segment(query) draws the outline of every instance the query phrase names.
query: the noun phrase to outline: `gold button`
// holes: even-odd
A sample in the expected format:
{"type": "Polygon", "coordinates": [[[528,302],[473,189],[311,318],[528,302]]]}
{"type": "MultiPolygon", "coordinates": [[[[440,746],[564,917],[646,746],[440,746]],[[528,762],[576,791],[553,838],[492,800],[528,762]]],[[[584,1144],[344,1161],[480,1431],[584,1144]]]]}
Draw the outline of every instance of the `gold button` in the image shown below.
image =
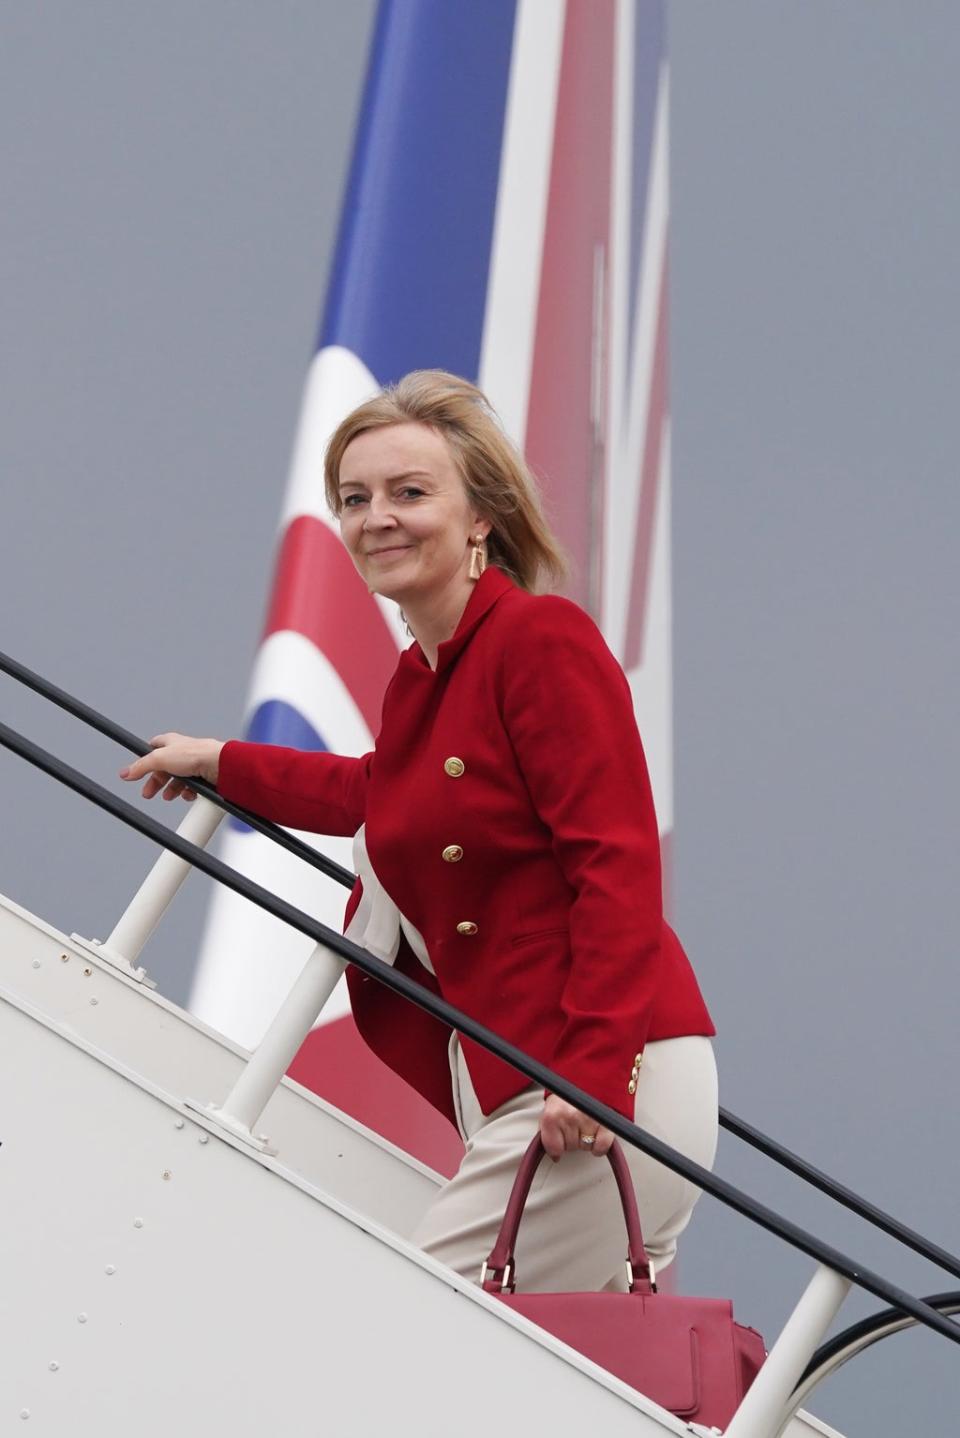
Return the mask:
{"type": "Polygon", "coordinates": [[[465,766],[462,760],[457,757],[449,757],[444,762],[444,769],[447,775],[451,777],[460,777],[464,772],[465,766]]]}
{"type": "Polygon", "coordinates": [[[637,1086],[637,1081],[632,1078],[628,1084],[628,1092],[632,1095],[636,1094],[637,1086]]]}
{"type": "Polygon", "coordinates": [[[635,1057],[634,1061],[634,1065],[638,1068],[642,1065],[643,1059],[643,1053],[638,1053],[635,1057]]]}
{"type": "Polygon", "coordinates": [[[463,850],[461,846],[454,844],[443,848],[442,855],[443,860],[449,863],[455,863],[460,861],[463,856],[463,850]]]}
{"type": "Polygon", "coordinates": [[[463,921],[457,924],[456,930],[459,935],[469,936],[476,934],[478,930],[477,924],[471,921],[463,921]]]}
{"type": "Polygon", "coordinates": [[[639,1067],[635,1065],[632,1070],[631,1077],[633,1081],[637,1080],[639,1076],[639,1067]]]}

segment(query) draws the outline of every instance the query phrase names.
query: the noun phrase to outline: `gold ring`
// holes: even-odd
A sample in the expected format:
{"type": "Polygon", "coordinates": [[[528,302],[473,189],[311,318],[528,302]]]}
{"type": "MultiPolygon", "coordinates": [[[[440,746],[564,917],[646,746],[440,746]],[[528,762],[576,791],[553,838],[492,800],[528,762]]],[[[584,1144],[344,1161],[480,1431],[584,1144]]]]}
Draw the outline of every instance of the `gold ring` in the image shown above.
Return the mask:
{"type": "Polygon", "coordinates": [[[593,1145],[595,1141],[595,1135],[581,1135],[580,1140],[581,1145],[589,1147],[593,1145]]]}

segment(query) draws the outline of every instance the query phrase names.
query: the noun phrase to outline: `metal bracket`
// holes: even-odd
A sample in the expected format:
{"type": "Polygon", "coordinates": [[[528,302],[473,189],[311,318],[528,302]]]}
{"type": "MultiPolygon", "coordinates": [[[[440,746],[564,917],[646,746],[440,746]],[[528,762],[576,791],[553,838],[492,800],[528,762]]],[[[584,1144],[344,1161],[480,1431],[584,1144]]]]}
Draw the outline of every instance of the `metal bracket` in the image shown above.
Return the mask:
{"type": "MultiPolygon", "coordinates": [[[[655,1294],[658,1292],[654,1262],[647,1254],[647,1258],[648,1274],[651,1292],[655,1294]]],[[[628,1292],[632,1291],[635,1280],[634,1270],[629,1255],[625,1261],[625,1268],[627,1287],[628,1292]]]]}
{"type": "Polygon", "coordinates": [[[201,1115],[209,1122],[214,1124],[249,1146],[269,1156],[277,1156],[279,1150],[270,1144],[268,1136],[264,1134],[255,1134],[241,1122],[225,1112],[216,1104],[205,1104],[188,1098],[183,1100],[185,1107],[201,1115]]]}
{"type": "Polygon", "coordinates": [[[157,983],[151,979],[143,967],[133,967],[123,955],[95,939],[89,940],[73,932],[69,937],[78,946],[120,972],[135,982],[155,991],[157,983]]]}
{"type": "MultiPolygon", "coordinates": [[[[514,1292],[513,1276],[513,1265],[509,1262],[504,1266],[502,1277],[500,1281],[502,1291],[509,1292],[514,1292]]],[[[494,1268],[489,1268],[486,1258],[483,1262],[479,1282],[481,1289],[488,1278],[495,1278],[498,1271],[494,1268]]]]}

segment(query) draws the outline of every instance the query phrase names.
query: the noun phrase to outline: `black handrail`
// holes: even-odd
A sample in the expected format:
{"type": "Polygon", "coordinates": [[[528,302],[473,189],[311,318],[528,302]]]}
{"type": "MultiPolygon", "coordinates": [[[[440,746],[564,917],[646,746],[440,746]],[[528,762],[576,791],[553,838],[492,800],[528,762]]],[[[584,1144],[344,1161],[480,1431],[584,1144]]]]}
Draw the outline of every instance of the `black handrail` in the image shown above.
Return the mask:
{"type": "Polygon", "coordinates": [[[809,1184],[925,1258],[956,1276],[960,1276],[960,1260],[953,1254],[934,1243],[844,1185],[722,1107],[718,1111],[721,1126],[809,1184]]]}
{"type": "Polygon", "coordinates": [[[628,1142],[771,1233],[935,1331],[960,1344],[960,1327],[922,1302],[758,1202],[625,1118],[622,1114],[600,1102],[410,978],[295,907],[282,900],[114,794],[0,722],[0,743],[109,813],[356,966],[360,970],[487,1049],[537,1084],[561,1097],[628,1142]]]}
{"type": "MultiPolygon", "coordinates": [[[[772,1139],[722,1106],[719,1110],[719,1122],[722,1127],[820,1191],[928,1260],[960,1278],[960,1258],[934,1243],[772,1139]]],[[[0,651],[0,669],[122,746],[140,755],[150,752],[150,746],[137,736],[0,651]]],[[[212,786],[199,778],[191,778],[190,785],[217,805],[346,887],[352,887],[356,880],[352,873],[279,827],[227,800],[212,786]]]]}
{"type": "MultiPolygon", "coordinates": [[[[816,1350],[798,1381],[797,1388],[804,1386],[814,1374],[818,1374],[818,1381],[835,1371],[834,1363],[837,1358],[841,1358],[839,1366],[857,1356],[874,1343],[903,1330],[910,1323],[898,1309],[888,1308],[879,1310],[856,1322],[835,1335],[816,1350]]],[[[927,1296],[921,1301],[945,1314],[960,1313],[960,1291],[948,1291],[927,1296]]]]}
{"type": "MultiPolygon", "coordinates": [[[[151,746],[139,737],[7,655],[0,650],[0,670],[123,747],[141,756],[151,752],[151,746]]],[[[190,786],[231,815],[346,887],[352,887],[356,877],[348,870],[279,826],[227,800],[211,785],[198,776],[190,779],[190,786]]]]}

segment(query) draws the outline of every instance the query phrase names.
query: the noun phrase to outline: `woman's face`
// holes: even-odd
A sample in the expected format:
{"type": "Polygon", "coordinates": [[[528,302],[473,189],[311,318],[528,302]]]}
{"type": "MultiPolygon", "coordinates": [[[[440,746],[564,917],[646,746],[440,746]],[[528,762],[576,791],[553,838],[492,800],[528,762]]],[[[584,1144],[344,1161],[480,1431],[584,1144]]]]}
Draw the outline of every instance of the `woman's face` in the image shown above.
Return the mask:
{"type": "Polygon", "coordinates": [[[429,427],[412,421],[364,432],[347,445],[340,464],[339,487],[342,504],[340,520],[342,538],[368,588],[405,606],[435,599],[441,603],[469,586],[470,538],[486,536],[491,526],[472,511],[460,476],[445,438],[429,427]]]}

